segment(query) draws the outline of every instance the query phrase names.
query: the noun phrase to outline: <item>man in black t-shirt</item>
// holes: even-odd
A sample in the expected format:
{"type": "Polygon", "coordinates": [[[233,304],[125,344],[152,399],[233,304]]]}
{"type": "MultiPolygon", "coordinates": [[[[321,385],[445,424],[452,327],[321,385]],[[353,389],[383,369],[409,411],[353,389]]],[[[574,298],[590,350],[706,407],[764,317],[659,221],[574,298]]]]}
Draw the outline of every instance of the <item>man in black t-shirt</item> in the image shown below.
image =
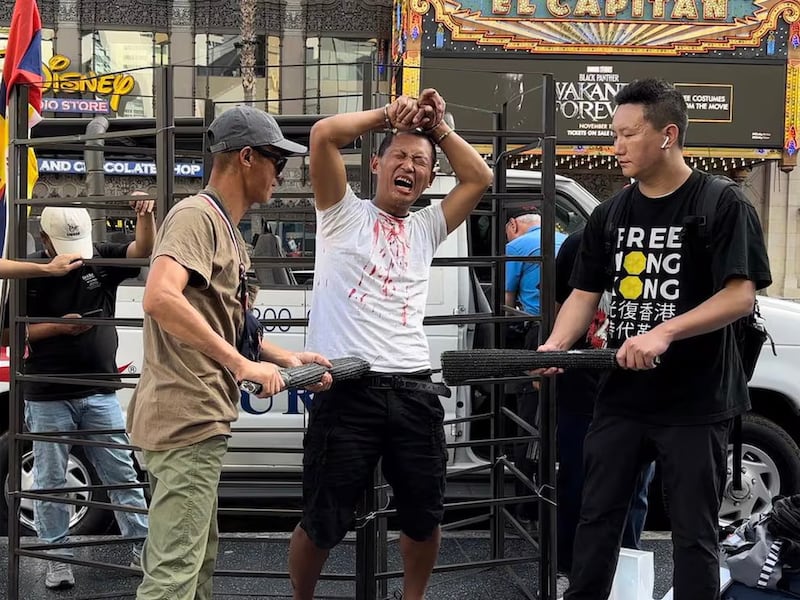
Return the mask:
{"type": "MultiPolygon", "coordinates": [[[[28,325],[28,353],[24,365],[24,373],[41,375],[68,374],[103,380],[103,384],[77,385],[47,381],[25,382],[25,422],[31,432],[82,430],[120,430],[120,434],[96,434],[91,440],[130,445],[116,394],[118,378],[106,376],[117,374],[116,355],[118,343],[116,328],[111,325],[89,325],[80,323],[81,317],[94,318],[114,317],[117,289],[123,280],[138,276],[139,268],[83,265],[55,281],[51,279],[30,279],[27,288],[27,316],[75,318],[75,323],[37,323],[28,325]]],[[[135,240],[129,244],[93,243],[91,218],[84,208],[46,207],[41,216],[42,239],[45,250],[35,256],[39,259],[77,252],[82,259],[101,258],[116,259],[149,257],[155,238],[153,200],[139,200],[131,203],[137,215],[135,240]]],[[[47,442],[34,442],[34,489],[51,489],[65,486],[70,445],[47,442]]],[[[86,446],[82,448],[105,486],[138,483],[130,451],[112,447],[86,446]]],[[[55,502],[34,501],[37,534],[43,543],[58,544],[68,541],[70,514],[68,504],[55,502]]],[[[116,511],[115,516],[124,537],[141,538],[147,535],[147,518],[144,514],[116,511]]],[[[52,589],[73,587],[74,579],[69,563],[49,562],[45,586],[52,589]]],[[[111,501],[116,504],[147,509],[142,488],[108,490],[111,501]]],[[[142,542],[134,543],[132,565],[138,565],[142,542]]],[[[53,550],[52,555],[72,556],[72,549],[53,550]]]]}
{"type": "Polygon", "coordinates": [[[608,372],[598,392],[593,420],[584,444],[585,479],[580,521],[576,533],[570,584],[565,600],[597,600],[609,597],[620,547],[620,536],[638,475],[644,465],[657,458],[670,502],[674,549],[674,600],[717,600],[719,596],[718,515],[726,472],[728,438],[732,418],[750,408],[745,379],[729,324],[753,311],[756,290],[769,286],[771,280],[763,235],[756,213],[737,187],[728,187],[718,200],[713,221],[709,224],[710,247],[692,242],[692,231],[686,226],[698,215],[698,203],[707,175],[689,168],[681,152],[689,119],[682,94],[664,81],[649,79],[632,82],[618,93],[612,127],[615,138],[615,153],[624,175],[638,182],[596,209],[588,221],[571,282],[574,289],[562,306],[551,335],[539,350],[567,350],[589,327],[604,289],[611,292],[608,346],[616,349],[620,369],[608,372]],[[615,215],[612,239],[607,241],[608,214],[615,215]]]}

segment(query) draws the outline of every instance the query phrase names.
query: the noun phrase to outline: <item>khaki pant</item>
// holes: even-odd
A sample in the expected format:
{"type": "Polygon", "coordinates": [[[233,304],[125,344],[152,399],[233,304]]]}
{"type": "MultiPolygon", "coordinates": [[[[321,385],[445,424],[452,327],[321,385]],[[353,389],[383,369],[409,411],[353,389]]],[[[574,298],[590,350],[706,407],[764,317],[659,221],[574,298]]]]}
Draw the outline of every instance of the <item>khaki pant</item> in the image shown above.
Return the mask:
{"type": "Polygon", "coordinates": [[[143,451],[151,482],[152,498],[149,510],[150,527],[142,558],[143,580],[137,591],[136,600],[212,600],[212,579],[218,547],[217,492],[223,457],[227,449],[227,437],[217,436],[191,446],[163,451],[143,451]]]}

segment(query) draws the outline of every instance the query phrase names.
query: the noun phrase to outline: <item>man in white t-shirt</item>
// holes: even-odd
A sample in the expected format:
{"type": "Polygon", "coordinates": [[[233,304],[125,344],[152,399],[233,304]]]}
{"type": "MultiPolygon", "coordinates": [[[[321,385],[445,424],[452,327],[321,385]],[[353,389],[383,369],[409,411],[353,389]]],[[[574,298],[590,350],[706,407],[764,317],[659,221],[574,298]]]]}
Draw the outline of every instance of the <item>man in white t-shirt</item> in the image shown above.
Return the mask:
{"type": "Polygon", "coordinates": [[[331,357],[357,356],[371,362],[373,372],[358,381],[337,383],[332,390],[315,395],[305,445],[303,484],[303,516],[291,539],[289,565],[295,600],[310,600],[328,553],[353,525],[355,508],[380,457],[386,479],[392,486],[402,535],[400,544],[405,573],[403,599],[422,600],[438,553],[447,457],[443,428],[443,410],[430,376],[429,350],[423,326],[431,262],[438,245],[468,217],[491,182],[493,174],[480,155],[442,120],[446,103],[434,89],[428,89],[417,99],[402,96],[383,108],[333,116],[317,122],[310,137],[310,168],[317,212],[317,246],[313,297],[307,348],[331,357]],[[349,187],[340,148],[372,130],[390,129],[371,164],[378,185],[373,200],[360,200],[349,187]],[[409,210],[434,180],[435,144],[445,153],[460,183],[441,201],[413,213],[409,210]]]}

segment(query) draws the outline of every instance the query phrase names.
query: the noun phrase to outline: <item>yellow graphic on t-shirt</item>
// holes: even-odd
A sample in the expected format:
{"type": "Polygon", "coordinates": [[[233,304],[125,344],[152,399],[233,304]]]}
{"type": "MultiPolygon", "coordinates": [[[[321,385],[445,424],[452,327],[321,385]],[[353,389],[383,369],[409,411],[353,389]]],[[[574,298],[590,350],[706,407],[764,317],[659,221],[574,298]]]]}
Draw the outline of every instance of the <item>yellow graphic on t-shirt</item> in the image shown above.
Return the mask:
{"type": "Polygon", "coordinates": [[[641,294],[643,290],[643,284],[640,278],[635,276],[626,276],[620,282],[619,289],[620,293],[624,298],[629,300],[638,298],[641,294]]]}
{"type": "Polygon", "coordinates": [[[623,266],[626,272],[631,275],[638,275],[646,268],[646,258],[644,253],[640,251],[634,251],[626,255],[623,262],[623,266]]]}
{"type": "Polygon", "coordinates": [[[645,333],[657,324],[675,316],[680,295],[681,248],[682,244],[681,234],[682,228],[677,226],[647,228],[639,227],[618,228],[617,233],[617,251],[614,258],[615,275],[611,305],[609,309],[609,336],[622,340],[645,333]]]}

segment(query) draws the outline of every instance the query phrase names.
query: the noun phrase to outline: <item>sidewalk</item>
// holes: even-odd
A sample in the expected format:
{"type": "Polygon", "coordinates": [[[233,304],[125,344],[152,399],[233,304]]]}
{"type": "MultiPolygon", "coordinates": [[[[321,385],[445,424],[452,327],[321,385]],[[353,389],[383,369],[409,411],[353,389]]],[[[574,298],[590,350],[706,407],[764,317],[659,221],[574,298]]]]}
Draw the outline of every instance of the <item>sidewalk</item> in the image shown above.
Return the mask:
{"type": "MultiPolygon", "coordinates": [[[[469,571],[459,571],[434,575],[427,596],[428,600],[518,600],[535,597],[538,593],[538,572],[535,563],[509,567],[480,568],[469,571]]],[[[139,578],[130,574],[93,567],[74,566],[76,586],[68,591],[48,591],[44,586],[46,563],[40,560],[26,557],[21,560],[20,599],[29,600],[108,598],[123,600],[133,598],[139,578]]],[[[226,570],[269,571],[287,571],[288,534],[249,534],[225,536],[221,544],[217,568],[226,570]]],[[[291,599],[288,579],[216,577],[214,600],[273,599],[291,599]]],[[[489,539],[485,532],[457,532],[447,534],[443,541],[439,564],[456,564],[489,558],[489,539]]],[[[656,552],[656,598],[661,598],[669,587],[671,576],[671,544],[661,536],[647,536],[643,543],[644,549],[656,552]]],[[[130,559],[128,544],[113,543],[78,550],[75,558],[123,565],[127,565],[130,559]]],[[[355,544],[345,542],[333,551],[326,567],[326,572],[340,574],[354,571],[355,544]]],[[[354,598],[353,584],[349,582],[321,582],[317,598],[354,598]]],[[[506,556],[521,556],[532,553],[529,545],[510,536],[506,543],[506,556]]],[[[401,569],[397,543],[389,543],[389,566],[390,570],[401,569]]],[[[7,568],[0,568],[0,600],[8,600],[7,568]]],[[[0,537],[0,559],[5,567],[7,563],[8,540],[0,537]]],[[[395,599],[394,592],[402,589],[400,580],[389,580],[388,598],[395,599]]],[[[84,539],[117,541],[117,537],[84,539]]],[[[33,538],[24,538],[23,543],[36,543],[33,538]]]]}

